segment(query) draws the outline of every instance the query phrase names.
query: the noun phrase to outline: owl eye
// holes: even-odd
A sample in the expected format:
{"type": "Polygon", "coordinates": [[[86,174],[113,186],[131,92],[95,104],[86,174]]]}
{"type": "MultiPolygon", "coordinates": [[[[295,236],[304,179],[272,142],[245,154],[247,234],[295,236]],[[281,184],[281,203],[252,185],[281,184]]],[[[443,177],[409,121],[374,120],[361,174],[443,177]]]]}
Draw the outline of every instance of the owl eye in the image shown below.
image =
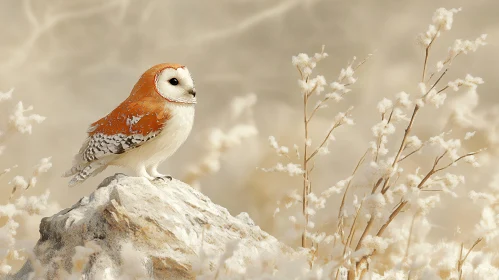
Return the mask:
{"type": "Polygon", "coordinates": [[[179,81],[175,78],[170,78],[172,79],[168,80],[170,84],[175,86],[179,84],[179,81]]]}

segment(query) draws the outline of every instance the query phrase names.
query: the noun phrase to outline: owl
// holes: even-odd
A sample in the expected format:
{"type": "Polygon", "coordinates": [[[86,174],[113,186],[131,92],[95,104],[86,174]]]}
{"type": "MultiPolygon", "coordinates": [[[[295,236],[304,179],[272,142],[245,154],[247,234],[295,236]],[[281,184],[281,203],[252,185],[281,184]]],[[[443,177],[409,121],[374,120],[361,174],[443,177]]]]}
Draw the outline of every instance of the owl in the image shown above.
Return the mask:
{"type": "Polygon", "coordinates": [[[175,153],[180,146],[184,143],[191,131],[195,115],[196,93],[193,80],[190,73],[186,67],[178,64],[165,63],[156,65],[145,71],[136,83],[127,99],[120,104],[106,116],[91,124],[87,131],[88,136],[74,159],[72,168],[62,176],[72,177],[68,186],[74,186],[101,172],[110,165],[127,167],[135,171],[136,175],[144,177],[150,180],[161,179],[171,179],[171,177],[157,172],[158,165],[175,153]]]}

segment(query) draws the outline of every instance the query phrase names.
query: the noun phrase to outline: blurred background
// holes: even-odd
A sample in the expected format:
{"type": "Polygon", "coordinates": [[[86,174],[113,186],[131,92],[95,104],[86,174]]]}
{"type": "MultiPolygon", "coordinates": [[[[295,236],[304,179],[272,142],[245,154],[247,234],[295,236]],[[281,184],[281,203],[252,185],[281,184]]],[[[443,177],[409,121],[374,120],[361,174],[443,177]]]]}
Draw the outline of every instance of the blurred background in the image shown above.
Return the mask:
{"type": "MultiPolygon", "coordinates": [[[[484,78],[485,84],[478,88],[480,102],[476,105],[465,93],[449,93],[449,101],[443,109],[425,108],[418,118],[414,131],[423,140],[449,129],[454,109],[465,107],[475,121],[452,130],[460,137],[467,131],[477,131],[476,137],[465,145],[465,149],[490,148],[482,157],[484,167],[472,170],[468,165],[455,168],[456,173],[467,175],[467,183],[460,190],[462,197],[443,201],[432,217],[436,239],[453,236],[457,224],[463,233],[471,228],[479,216],[479,211],[465,201],[469,190],[487,187],[497,165],[499,110],[498,47],[499,37],[498,2],[493,0],[403,1],[251,0],[184,1],[92,0],[0,0],[0,92],[15,88],[14,99],[35,106],[35,112],[47,117],[46,121],[34,127],[33,136],[8,139],[6,152],[0,159],[0,170],[17,163],[17,171],[0,180],[0,204],[6,202],[11,190],[7,183],[15,175],[29,176],[40,157],[52,156],[53,167],[28,194],[37,194],[49,189],[54,206],[47,210],[46,216],[73,204],[83,196],[90,194],[106,176],[127,170],[112,168],[71,190],[61,174],[71,166],[73,155],[80,149],[88,125],[107,114],[126,97],[142,72],[156,63],[175,62],[187,65],[195,80],[198,94],[197,116],[193,132],[184,146],[169,160],[159,170],[182,180],[190,165],[195,163],[205,154],[207,137],[213,128],[231,126],[227,113],[232,98],[254,92],[258,98],[254,116],[259,133],[223,154],[220,172],[200,179],[201,190],[215,202],[227,208],[234,215],[245,211],[265,230],[279,237],[284,235],[287,217],[272,217],[277,202],[286,192],[301,186],[301,178],[260,172],[256,167],[272,167],[279,159],[268,145],[267,137],[272,134],[283,145],[303,144],[302,99],[297,83],[298,73],[291,63],[291,57],[301,52],[313,54],[325,46],[329,56],[316,70],[330,82],[336,79],[340,70],[355,56],[359,59],[375,54],[358,72],[358,79],[347,99],[320,112],[311,130],[312,139],[321,139],[336,113],[353,105],[355,126],[341,128],[335,135],[337,140],[330,146],[331,154],[321,158],[314,173],[314,190],[321,190],[348,176],[372,139],[370,127],[380,120],[375,106],[383,97],[392,98],[401,91],[416,95],[422,68],[424,51],[417,43],[417,35],[427,29],[434,11],[440,7],[462,7],[463,11],[456,15],[453,29],[440,37],[432,50],[430,66],[445,58],[447,49],[455,39],[474,39],[484,32],[488,34],[488,45],[471,54],[457,58],[445,81],[464,77],[467,73],[484,78]]],[[[35,219],[21,230],[25,237],[37,241],[39,220],[35,219]]],[[[405,165],[408,170],[420,165],[424,170],[432,160],[421,155],[405,165]]],[[[4,120],[13,104],[1,104],[0,114],[4,120]]],[[[337,197],[330,200],[330,216],[336,217],[337,197]]],[[[325,216],[323,223],[334,223],[334,219],[325,216]]],[[[398,138],[404,132],[400,127],[398,138]]]]}

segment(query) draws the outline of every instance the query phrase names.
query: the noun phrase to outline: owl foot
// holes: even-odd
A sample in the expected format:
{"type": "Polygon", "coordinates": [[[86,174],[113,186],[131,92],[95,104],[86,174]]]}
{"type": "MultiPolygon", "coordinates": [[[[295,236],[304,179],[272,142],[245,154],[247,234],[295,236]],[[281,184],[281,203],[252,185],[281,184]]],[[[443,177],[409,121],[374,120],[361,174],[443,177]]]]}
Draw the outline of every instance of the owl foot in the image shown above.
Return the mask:
{"type": "Polygon", "coordinates": [[[155,176],[154,181],[160,181],[158,180],[165,181],[172,181],[172,177],[168,175],[164,175],[162,176],[156,177],[155,176]]]}

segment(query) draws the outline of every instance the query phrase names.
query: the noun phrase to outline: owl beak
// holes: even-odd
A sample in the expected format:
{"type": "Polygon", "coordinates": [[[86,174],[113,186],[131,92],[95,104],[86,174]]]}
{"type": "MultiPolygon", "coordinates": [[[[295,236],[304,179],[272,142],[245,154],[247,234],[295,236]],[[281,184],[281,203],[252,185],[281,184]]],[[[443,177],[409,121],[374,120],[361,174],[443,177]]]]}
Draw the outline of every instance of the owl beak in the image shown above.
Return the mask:
{"type": "Polygon", "coordinates": [[[196,90],[194,89],[192,89],[187,92],[192,95],[194,98],[196,95],[196,90]]]}

